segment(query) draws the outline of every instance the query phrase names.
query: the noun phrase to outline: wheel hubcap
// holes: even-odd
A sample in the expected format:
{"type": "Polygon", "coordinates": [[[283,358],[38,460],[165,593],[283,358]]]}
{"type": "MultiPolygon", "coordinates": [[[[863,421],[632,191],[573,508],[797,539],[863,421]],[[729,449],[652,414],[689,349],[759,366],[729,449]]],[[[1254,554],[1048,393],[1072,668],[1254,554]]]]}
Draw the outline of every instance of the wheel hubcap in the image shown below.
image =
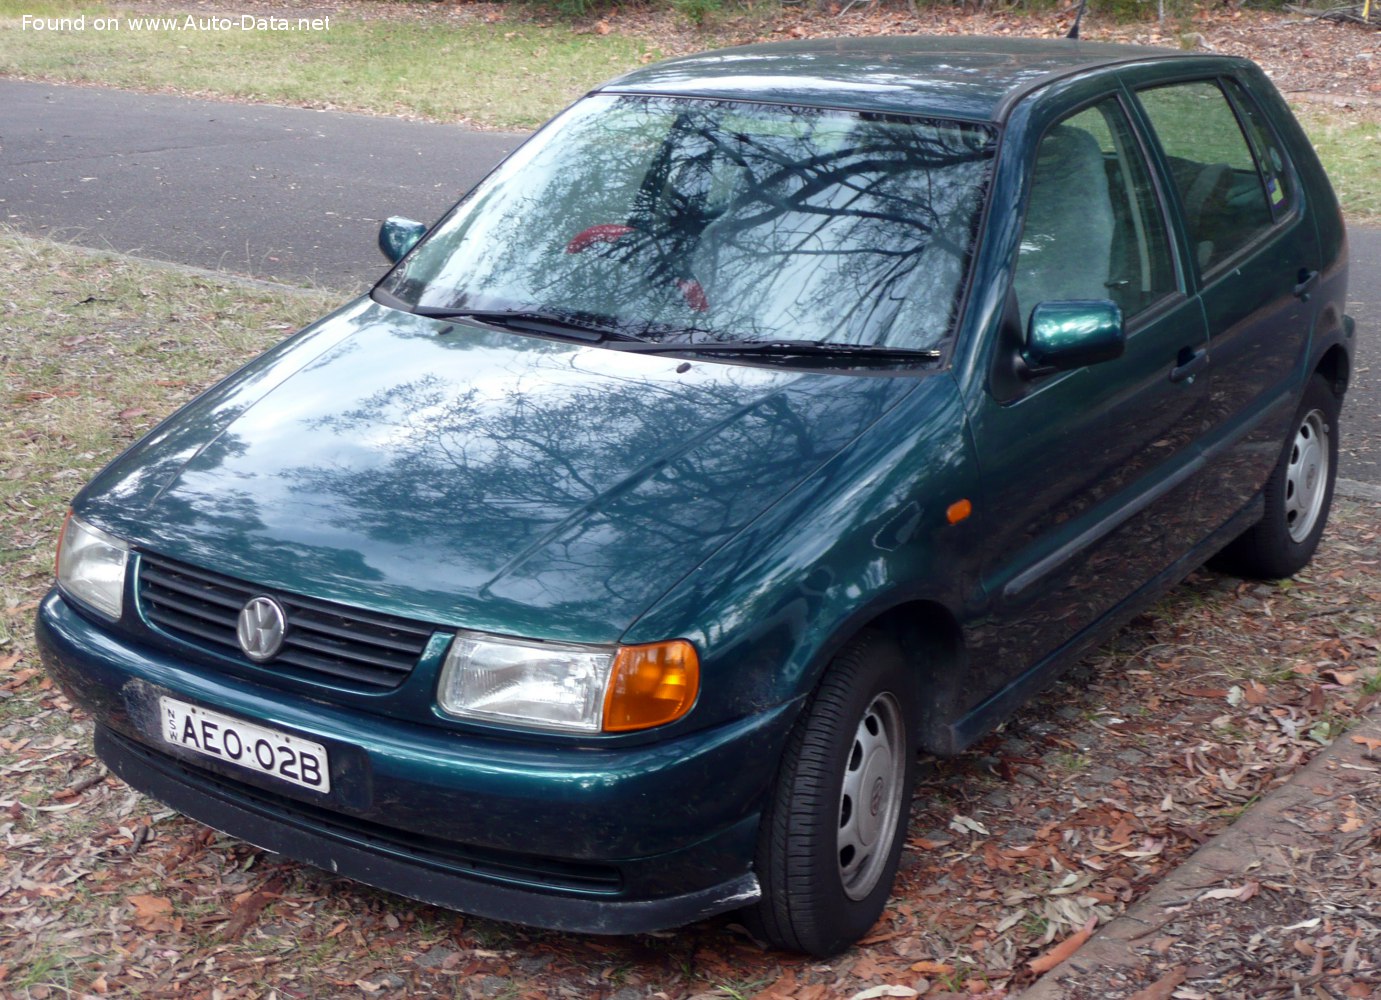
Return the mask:
{"type": "Polygon", "coordinates": [[[894,841],[905,773],[905,748],[899,704],[893,695],[886,693],[877,696],[863,714],[856,731],[846,766],[841,794],[837,843],[840,878],[846,895],[855,901],[865,897],[877,886],[894,841]]]}
{"type": "Polygon", "coordinates": [[[1304,417],[1293,440],[1285,477],[1285,513],[1287,532],[1296,544],[1306,539],[1314,529],[1324,502],[1329,469],[1329,429],[1321,410],[1312,410],[1304,417]]]}

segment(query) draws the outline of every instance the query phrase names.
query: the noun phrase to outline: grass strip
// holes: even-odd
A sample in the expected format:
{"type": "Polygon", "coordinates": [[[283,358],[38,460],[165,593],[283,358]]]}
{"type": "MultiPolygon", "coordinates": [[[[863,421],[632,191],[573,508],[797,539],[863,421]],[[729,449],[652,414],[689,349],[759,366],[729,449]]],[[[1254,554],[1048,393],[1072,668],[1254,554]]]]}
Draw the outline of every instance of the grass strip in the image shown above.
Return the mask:
{"type": "Polygon", "coordinates": [[[505,128],[533,128],[594,85],[642,62],[648,50],[642,40],[619,34],[579,33],[571,26],[462,18],[453,22],[357,18],[334,14],[325,28],[298,27],[296,16],[283,19],[288,29],[244,28],[241,14],[169,12],[152,28],[147,15],[97,3],[59,6],[39,0],[0,0],[0,75],[398,115],[505,128]],[[81,30],[36,29],[34,18],[83,18],[81,30]],[[97,18],[120,25],[98,31],[97,18]],[[224,20],[228,27],[210,27],[214,19],[224,20]]]}
{"type": "MultiPolygon", "coordinates": [[[[33,599],[50,578],[56,533],[71,496],[115,453],[203,388],[336,304],[326,292],[282,290],[190,270],[161,268],[116,255],[106,255],[0,232],[0,272],[5,292],[0,298],[0,352],[4,381],[0,428],[0,508],[5,526],[0,541],[0,607],[12,607],[33,599]]],[[[0,660],[4,656],[7,633],[0,633],[0,660]]]]}
{"type": "Polygon", "coordinates": [[[1381,109],[1370,109],[1369,113],[1357,110],[1323,108],[1316,105],[1296,107],[1296,112],[1327,170],[1350,224],[1381,224],[1381,109]]]}

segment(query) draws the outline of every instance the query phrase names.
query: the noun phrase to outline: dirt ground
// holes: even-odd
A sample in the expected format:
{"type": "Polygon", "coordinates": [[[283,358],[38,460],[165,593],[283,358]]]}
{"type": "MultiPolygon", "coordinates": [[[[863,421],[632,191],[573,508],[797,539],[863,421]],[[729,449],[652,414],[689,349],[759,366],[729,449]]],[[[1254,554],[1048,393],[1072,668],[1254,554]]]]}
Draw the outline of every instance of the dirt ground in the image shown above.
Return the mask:
{"type": "Polygon", "coordinates": [[[1375,979],[1359,972],[1375,961],[1375,933],[1369,932],[1381,870],[1376,864],[1377,830],[1374,822],[1381,810],[1381,714],[1374,713],[1169,875],[1136,904],[1023,995],[1019,1000],[1119,1000],[1126,997],[1250,997],[1254,1000],[1281,1000],[1301,996],[1375,997],[1375,979]]]}

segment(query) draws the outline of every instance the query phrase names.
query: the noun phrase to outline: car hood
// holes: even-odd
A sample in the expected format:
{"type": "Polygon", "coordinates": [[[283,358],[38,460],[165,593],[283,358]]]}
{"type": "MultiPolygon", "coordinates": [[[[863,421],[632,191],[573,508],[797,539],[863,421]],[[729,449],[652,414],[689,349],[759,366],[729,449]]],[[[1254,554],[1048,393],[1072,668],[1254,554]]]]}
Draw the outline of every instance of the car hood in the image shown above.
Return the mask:
{"type": "Polygon", "coordinates": [[[556,639],[613,642],[644,609],[760,513],[854,439],[914,385],[911,378],[811,372],[634,354],[415,316],[362,299],[306,330],[190,404],[104,470],[75,502],[83,516],[143,548],[264,586],[445,624],[556,639]]]}

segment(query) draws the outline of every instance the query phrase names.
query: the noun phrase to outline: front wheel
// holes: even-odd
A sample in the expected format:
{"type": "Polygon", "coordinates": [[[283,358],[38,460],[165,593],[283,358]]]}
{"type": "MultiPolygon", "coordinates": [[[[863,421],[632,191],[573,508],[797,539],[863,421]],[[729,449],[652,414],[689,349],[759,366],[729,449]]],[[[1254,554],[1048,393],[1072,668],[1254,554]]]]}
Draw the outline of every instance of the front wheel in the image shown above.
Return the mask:
{"type": "Polygon", "coordinates": [[[1309,383],[1280,458],[1264,490],[1265,510],[1261,520],[1222,551],[1215,563],[1239,575],[1269,579],[1288,577],[1303,568],[1311,560],[1328,519],[1337,471],[1339,398],[1323,375],[1315,374],[1309,383]]]}
{"type": "Polygon", "coordinates": [[[761,829],[755,865],[764,896],[745,916],[752,932],[776,947],[822,956],[832,955],[862,937],[877,921],[891,892],[908,821],[915,752],[911,736],[915,701],[914,684],[898,645],[881,633],[865,632],[848,644],[833,661],[791,735],[761,829]]]}

